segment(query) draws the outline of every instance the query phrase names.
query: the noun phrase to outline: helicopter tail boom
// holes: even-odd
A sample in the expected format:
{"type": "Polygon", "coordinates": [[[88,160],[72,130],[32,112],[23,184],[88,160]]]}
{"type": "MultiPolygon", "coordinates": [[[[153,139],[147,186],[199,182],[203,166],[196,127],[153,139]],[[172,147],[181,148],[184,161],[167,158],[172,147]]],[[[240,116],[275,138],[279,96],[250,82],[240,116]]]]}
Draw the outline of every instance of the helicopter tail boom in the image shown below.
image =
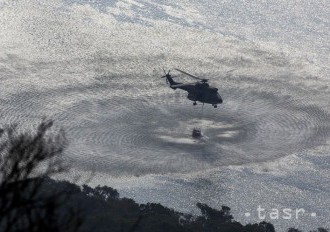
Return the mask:
{"type": "Polygon", "coordinates": [[[175,85],[180,84],[180,83],[174,81],[172,77],[168,76],[170,77],[166,77],[168,82],[170,85],[170,87],[175,89],[176,88],[171,86],[175,85]]]}

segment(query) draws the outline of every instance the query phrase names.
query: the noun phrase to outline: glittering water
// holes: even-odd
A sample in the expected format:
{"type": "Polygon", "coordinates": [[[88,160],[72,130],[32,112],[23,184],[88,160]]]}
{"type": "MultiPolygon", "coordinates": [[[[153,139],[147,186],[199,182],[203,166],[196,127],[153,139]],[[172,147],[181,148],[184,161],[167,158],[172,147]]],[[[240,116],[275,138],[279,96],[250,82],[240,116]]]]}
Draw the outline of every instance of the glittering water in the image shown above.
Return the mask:
{"type": "MultiPolygon", "coordinates": [[[[1,124],[19,123],[25,128],[32,128],[44,116],[55,119],[57,127],[64,127],[71,142],[65,157],[73,168],[65,178],[71,178],[77,175],[88,176],[92,171],[95,177],[90,184],[108,184],[119,189],[122,194],[142,202],[150,201],[159,202],[186,212],[194,211],[196,201],[204,202],[216,208],[224,204],[231,207],[235,218],[243,222],[257,222],[255,211],[259,204],[267,208],[304,208],[308,213],[315,212],[317,217],[306,216],[297,220],[270,220],[279,230],[293,226],[305,229],[314,229],[320,226],[329,227],[329,134],[329,39],[329,8],[326,1],[266,1],[202,1],[131,1],[56,1],[47,2],[35,0],[6,1],[0,2],[0,75],[3,88],[0,92],[1,124]],[[225,102],[216,109],[209,105],[193,107],[185,92],[168,88],[161,77],[163,67],[170,69],[177,67],[196,75],[209,78],[212,85],[217,86],[225,102]],[[193,139],[190,134],[195,126],[202,128],[203,139],[193,139]],[[252,217],[243,216],[249,211],[252,217]]],[[[188,78],[172,71],[181,81],[192,82],[188,78]]]]}

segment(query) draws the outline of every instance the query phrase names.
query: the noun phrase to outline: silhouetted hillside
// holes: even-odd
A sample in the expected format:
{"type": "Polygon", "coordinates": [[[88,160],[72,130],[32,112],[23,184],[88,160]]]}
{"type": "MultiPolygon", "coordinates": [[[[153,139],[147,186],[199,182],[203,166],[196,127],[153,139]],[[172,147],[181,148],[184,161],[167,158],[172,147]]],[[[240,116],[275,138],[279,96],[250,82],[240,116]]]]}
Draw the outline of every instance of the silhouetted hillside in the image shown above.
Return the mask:
{"type": "MultiPolygon", "coordinates": [[[[229,207],[223,206],[221,210],[214,209],[205,204],[198,203],[196,206],[201,210],[201,216],[195,216],[178,212],[158,204],[153,203],[141,204],[136,203],[134,200],[126,198],[120,198],[118,191],[110,187],[105,186],[92,188],[86,185],[79,187],[73,184],[63,181],[56,181],[49,178],[45,183],[44,188],[48,191],[58,191],[62,192],[65,190],[74,194],[66,207],[73,208],[78,208],[84,217],[84,221],[79,231],[92,231],[101,232],[106,231],[117,232],[124,232],[128,231],[143,232],[200,232],[204,231],[211,232],[215,231],[228,232],[271,232],[275,230],[272,224],[266,222],[244,225],[234,220],[229,207]]],[[[327,230],[318,229],[318,231],[323,232],[327,230]]]]}

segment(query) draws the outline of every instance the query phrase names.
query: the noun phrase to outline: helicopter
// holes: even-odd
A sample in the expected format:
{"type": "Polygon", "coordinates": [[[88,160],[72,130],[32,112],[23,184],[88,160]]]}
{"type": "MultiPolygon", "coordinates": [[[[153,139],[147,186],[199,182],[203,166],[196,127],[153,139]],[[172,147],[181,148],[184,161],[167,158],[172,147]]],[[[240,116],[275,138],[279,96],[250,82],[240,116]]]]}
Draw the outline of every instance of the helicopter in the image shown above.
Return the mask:
{"type": "Polygon", "coordinates": [[[175,90],[176,88],[184,90],[188,92],[188,94],[187,98],[192,101],[194,106],[197,105],[197,101],[203,103],[211,104],[214,108],[217,108],[217,105],[222,103],[223,101],[221,97],[218,92],[218,88],[212,87],[208,84],[208,79],[198,77],[181,70],[177,69],[174,69],[188,76],[198,80],[200,80],[194,83],[185,83],[175,82],[170,74],[170,70],[166,73],[165,69],[163,69],[165,75],[160,78],[166,78],[166,83],[169,84],[169,87],[175,90]]]}

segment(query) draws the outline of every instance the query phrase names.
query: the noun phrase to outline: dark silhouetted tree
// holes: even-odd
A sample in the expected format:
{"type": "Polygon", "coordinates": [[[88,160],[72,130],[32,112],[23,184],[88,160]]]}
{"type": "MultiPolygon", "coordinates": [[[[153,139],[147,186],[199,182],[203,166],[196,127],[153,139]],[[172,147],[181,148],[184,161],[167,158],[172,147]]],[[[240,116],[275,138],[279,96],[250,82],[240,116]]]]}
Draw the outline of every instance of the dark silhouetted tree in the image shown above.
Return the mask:
{"type": "Polygon", "coordinates": [[[299,230],[294,228],[290,228],[289,227],[288,232],[303,232],[299,230]]]}
{"type": "Polygon", "coordinates": [[[310,231],[313,232],[329,232],[325,229],[320,227],[321,228],[319,228],[315,231],[310,231]]]}
{"type": "Polygon", "coordinates": [[[80,215],[72,209],[67,209],[66,212],[61,212],[59,208],[70,195],[68,191],[49,191],[43,187],[49,176],[63,171],[65,168],[61,159],[62,154],[67,145],[67,141],[63,131],[59,131],[56,135],[50,133],[53,122],[49,120],[44,120],[38,127],[36,133],[19,132],[16,126],[11,126],[0,130],[0,153],[1,157],[0,164],[0,231],[76,231],[82,222],[80,215]]]}

